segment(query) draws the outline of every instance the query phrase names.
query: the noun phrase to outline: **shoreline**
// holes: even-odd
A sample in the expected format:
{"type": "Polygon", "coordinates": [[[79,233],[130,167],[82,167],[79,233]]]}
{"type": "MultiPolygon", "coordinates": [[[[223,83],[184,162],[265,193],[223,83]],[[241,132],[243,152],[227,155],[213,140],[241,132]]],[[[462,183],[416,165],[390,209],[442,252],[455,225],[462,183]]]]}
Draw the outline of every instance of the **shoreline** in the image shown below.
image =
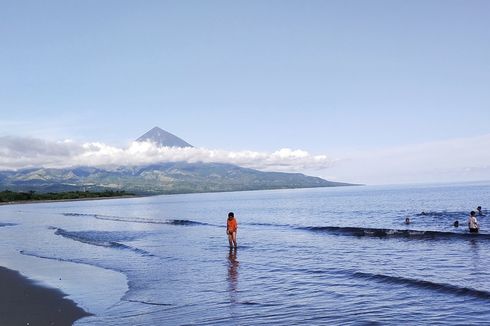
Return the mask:
{"type": "Polygon", "coordinates": [[[82,198],[64,199],[42,200],[34,200],[18,201],[0,202],[0,206],[16,205],[23,204],[47,203],[66,202],[86,201],[95,200],[119,199],[138,198],[146,197],[148,196],[130,195],[125,195],[125,196],[103,197],[82,198]]]}
{"type": "Polygon", "coordinates": [[[25,277],[17,271],[0,266],[0,286],[2,290],[0,293],[0,325],[72,325],[76,320],[93,315],[80,308],[74,301],[66,298],[67,295],[58,289],[50,288],[39,285],[32,280],[25,277]]]}
{"type": "Polygon", "coordinates": [[[174,192],[164,193],[155,193],[139,195],[130,195],[107,197],[76,198],[70,199],[56,199],[50,200],[46,199],[38,200],[27,200],[3,202],[0,202],[0,206],[15,205],[22,204],[45,203],[68,202],[83,201],[98,200],[117,199],[140,198],[158,196],[166,195],[165,196],[181,195],[202,194],[229,193],[243,192],[260,191],[287,190],[301,190],[305,189],[334,188],[357,187],[367,186],[364,184],[346,184],[348,185],[331,186],[290,188],[282,188],[260,189],[232,190],[215,191],[195,192],[180,192],[172,193],[174,192]]]}

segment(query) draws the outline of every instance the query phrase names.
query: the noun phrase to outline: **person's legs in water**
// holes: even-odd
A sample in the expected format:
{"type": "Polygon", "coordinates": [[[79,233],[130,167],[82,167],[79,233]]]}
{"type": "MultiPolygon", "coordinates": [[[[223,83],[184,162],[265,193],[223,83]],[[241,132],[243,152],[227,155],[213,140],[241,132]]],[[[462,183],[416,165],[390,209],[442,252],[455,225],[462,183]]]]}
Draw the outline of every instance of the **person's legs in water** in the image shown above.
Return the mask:
{"type": "Polygon", "coordinates": [[[232,248],[233,248],[233,234],[235,233],[229,232],[228,233],[229,247],[232,248]]]}
{"type": "MultiPolygon", "coordinates": [[[[235,248],[237,248],[237,232],[235,231],[236,232],[232,232],[232,236],[231,237],[235,248]]],[[[231,247],[231,244],[230,245],[231,247]]]]}

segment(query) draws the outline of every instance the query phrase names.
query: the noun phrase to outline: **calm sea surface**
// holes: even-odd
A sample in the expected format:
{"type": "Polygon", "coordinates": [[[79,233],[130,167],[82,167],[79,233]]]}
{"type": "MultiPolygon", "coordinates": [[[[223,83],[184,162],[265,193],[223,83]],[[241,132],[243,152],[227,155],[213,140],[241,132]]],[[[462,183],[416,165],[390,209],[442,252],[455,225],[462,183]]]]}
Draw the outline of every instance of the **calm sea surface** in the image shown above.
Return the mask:
{"type": "Polygon", "coordinates": [[[473,184],[373,187],[353,187],[161,196],[143,198],[0,206],[0,265],[21,271],[25,275],[47,285],[60,288],[84,308],[97,315],[77,321],[76,325],[241,325],[421,324],[490,324],[490,215],[478,217],[481,227],[479,235],[470,235],[467,230],[468,213],[477,206],[490,207],[490,183],[473,184]],[[234,211],[238,221],[238,250],[230,252],[225,232],[226,218],[229,211],[234,211]],[[407,216],[413,221],[409,226],[403,223],[407,216]],[[453,227],[454,220],[459,220],[461,227],[453,227]]]}

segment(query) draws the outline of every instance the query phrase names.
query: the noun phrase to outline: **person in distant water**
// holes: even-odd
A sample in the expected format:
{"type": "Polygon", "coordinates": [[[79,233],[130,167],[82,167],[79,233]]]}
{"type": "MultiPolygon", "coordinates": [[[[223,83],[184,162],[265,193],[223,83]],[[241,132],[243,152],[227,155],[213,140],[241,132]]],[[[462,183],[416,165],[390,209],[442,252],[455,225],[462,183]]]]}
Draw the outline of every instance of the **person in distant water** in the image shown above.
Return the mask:
{"type": "Polygon", "coordinates": [[[227,225],[227,229],[226,231],[228,236],[229,244],[230,248],[237,248],[237,222],[232,211],[228,213],[227,225]]]}
{"type": "Polygon", "coordinates": [[[483,212],[482,211],[482,207],[480,206],[477,207],[478,216],[484,216],[483,212]]]}
{"type": "Polygon", "coordinates": [[[478,222],[476,218],[476,214],[475,211],[471,211],[470,214],[468,221],[468,224],[470,233],[478,233],[478,222]]]}
{"type": "Polygon", "coordinates": [[[459,227],[459,222],[457,219],[453,224],[454,227],[459,227]]]}
{"type": "Polygon", "coordinates": [[[410,218],[408,217],[406,217],[405,222],[405,224],[408,224],[406,225],[410,224],[410,218]]]}

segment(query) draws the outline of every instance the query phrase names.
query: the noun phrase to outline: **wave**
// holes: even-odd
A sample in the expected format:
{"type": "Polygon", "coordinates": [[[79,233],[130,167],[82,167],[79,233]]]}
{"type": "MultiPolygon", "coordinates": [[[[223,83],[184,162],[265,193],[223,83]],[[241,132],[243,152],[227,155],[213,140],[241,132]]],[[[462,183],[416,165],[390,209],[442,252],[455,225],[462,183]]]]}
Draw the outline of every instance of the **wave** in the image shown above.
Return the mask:
{"type": "Polygon", "coordinates": [[[164,224],[177,225],[191,226],[196,225],[209,225],[209,224],[201,222],[194,221],[190,220],[174,219],[175,220],[166,220],[164,224]]]}
{"type": "Polygon", "coordinates": [[[414,216],[421,217],[426,217],[445,218],[464,218],[468,216],[470,212],[471,211],[424,211],[422,212],[414,215],[414,216]]]}
{"type": "Polygon", "coordinates": [[[245,225],[258,226],[275,227],[295,227],[289,224],[282,224],[268,223],[256,222],[253,222],[249,223],[242,223],[245,225]]]}
{"type": "Polygon", "coordinates": [[[251,222],[253,223],[242,223],[246,225],[268,227],[274,227],[289,228],[299,230],[304,230],[314,232],[321,232],[341,236],[374,237],[382,238],[393,237],[420,239],[439,239],[452,238],[475,239],[490,239],[490,234],[484,233],[475,234],[464,231],[460,232],[441,231],[429,230],[403,229],[379,228],[355,227],[329,226],[303,226],[287,224],[261,223],[251,222]]]}
{"type": "Polygon", "coordinates": [[[0,223],[0,227],[2,227],[15,226],[19,224],[11,223],[0,223]]]}
{"type": "Polygon", "coordinates": [[[98,214],[94,214],[78,213],[62,213],[62,215],[67,216],[83,216],[96,217],[97,215],[98,214]]]}
{"type": "Polygon", "coordinates": [[[147,305],[158,306],[172,306],[172,304],[164,303],[160,303],[144,301],[137,300],[131,299],[124,299],[121,301],[124,301],[134,303],[139,303],[147,305]]]}
{"type": "Polygon", "coordinates": [[[408,278],[397,276],[393,276],[382,274],[378,274],[363,272],[353,272],[352,275],[357,277],[394,284],[408,285],[426,289],[434,290],[447,293],[466,296],[471,296],[486,299],[490,299],[490,292],[466,287],[462,287],[455,285],[444,283],[437,283],[429,281],[417,279],[408,278]]]}
{"type": "Polygon", "coordinates": [[[310,227],[298,227],[296,228],[315,232],[323,232],[338,235],[364,236],[379,237],[394,237],[417,238],[425,238],[429,239],[440,238],[467,238],[490,239],[490,234],[480,233],[476,234],[466,233],[460,233],[443,231],[423,230],[401,229],[370,228],[358,227],[348,227],[326,226],[314,226],[310,227]]]}
{"type": "Polygon", "coordinates": [[[97,246],[117,249],[128,250],[135,252],[144,256],[154,256],[154,255],[142,249],[137,248],[126,245],[119,242],[115,241],[114,237],[119,241],[128,241],[132,240],[136,238],[135,236],[128,236],[127,234],[123,234],[119,232],[101,232],[93,231],[75,232],[71,232],[60,228],[56,228],[55,234],[75,241],[97,246]]]}
{"type": "MultiPolygon", "coordinates": [[[[444,239],[448,238],[479,239],[490,239],[490,234],[484,233],[472,234],[468,232],[456,232],[428,230],[404,229],[378,228],[359,227],[325,226],[302,226],[287,224],[252,222],[249,223],[245,222],[242,225],[265,227],[276,227],[287,228],[317,232],[322,232],[335,235],[339,235],[363,237],[376,237],[380,238],[393,237],[420,239],[444,239]]],[[[218,225],[190,220],[184,219],[177,219],[157,220],[142,218],[123,217],[115,216],[93,214],[75,213],[63,213],[63,215],[70,216],[88,216],[103,220],[135,223],[160,224],[180,226],[211,226],[222,227],[222,225],[218,225]]],[[[448,213],[460,214],[460,212],[450,212],[448,213]]],[[[449,212],[443,212],[439,214],[446,214],[449,212]]]]}
{"type": "Polygon", "coordinates": [[[143,218],[125,217],[105,215],[94,214],[78,213],[61,213],[65,216],[76,216],[93,217],[100,220],[107,220],[112,221],[133,223],[154,224],[172,225],[181,226],[187,226],[208,225],[212,225],[207,223],[190,220],[182,219],[176,219],[158,220],[143,218]]]}
{"type": "Polygon", "coordinates": [[[84,263],[80,261],[75,259],[66,259],[54,257],[51,257],[38,254],[28,251],[24,250],[20,250],[19,253],[22,255],[32,257],[49,260],[62,262],[77,263],[83,264],[84,263]]]}

